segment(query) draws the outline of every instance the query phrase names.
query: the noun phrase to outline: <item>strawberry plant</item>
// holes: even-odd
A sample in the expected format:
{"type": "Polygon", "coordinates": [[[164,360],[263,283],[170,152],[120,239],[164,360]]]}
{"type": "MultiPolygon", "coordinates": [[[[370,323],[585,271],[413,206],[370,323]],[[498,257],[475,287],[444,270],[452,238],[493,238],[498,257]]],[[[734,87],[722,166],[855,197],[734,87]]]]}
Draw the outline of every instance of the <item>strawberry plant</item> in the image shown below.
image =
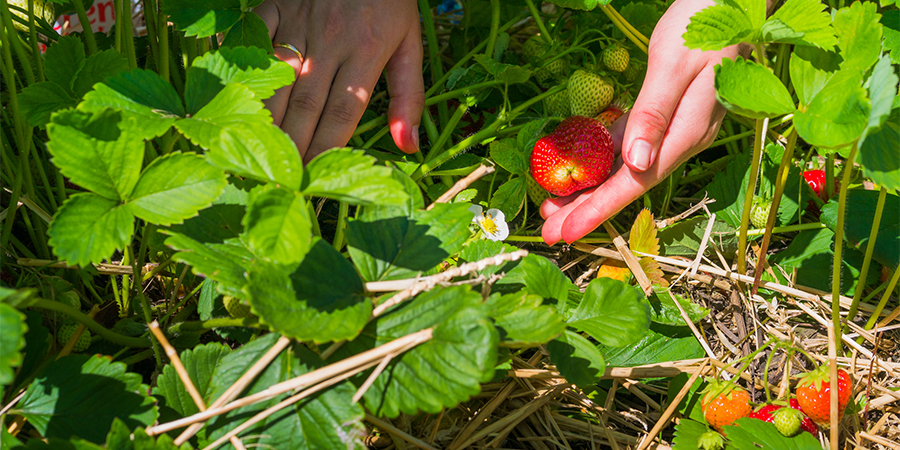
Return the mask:
{"type": "MultiPolygon", "coordinates": [[[[369,102],[348,144],[306,160],[266,105],[296,82],[294,68],[276,58],[262,0],[209,2],[178,0],[0,1],[0,251],[0,447],[5,448],[353,448],[410,443],[425,448],[578,446],[645,447],[658,440],[675,448],[822,448],[809,432],[784,437],[773,424],[746,419],[755,403],[771,403],[770,372],[803,399],[815,397],[798,377],[797,353],[822,353],[831,345],[841,366],[850,347],[873,372],[870,382],[890,384],[891,354],[880,350],[890,338],[900,261],[898,133],[896,7],[889,4],[786,0],[771,12],[762,1],[719,2],[697,13],[677,43],[700,52],[742,43],[748,51],[718,64],[710,81],[728,114],[712,126],[710,151],[626,178],[619,141],[653,60],[649,37],[668,3],[579,0],[503,2],[494,0],[418,1],[423,46],[424,109],[413,139],[421,152],[408,155],[392,140],[388,80],[350,90],[369,102]],[[636,185],[644,191],[596,230],[569,245],[545,245],[540,234],[552,214],[594,187],[609,194],[595,208],[622,201],[636,185]],[[713,365],[738,374],[729,389],[686,386],[687,378],[713,365]],[[117,16],[114,28],[99,30],[93,18],[99,11],[117,16]],[[65,17],[77,18],[85,31],[70,33],[65,17]],[[756,196],[771,197],[771,206],[753,207],[756,196]],[[835,308],[829,321],[818,314],[821,305],[835,308]],[[837,339],[825,340],[825,322],[830,322],[837,339]],[[748,384],[762,379],[766,398],[748,384]]],[[[841,412],[858,417],[841,426],[888,436],[843,390],[841,412]]],[[[890,395],[875,388],[863,404],[882,412],[890,395]]],[[[789,433],[799,416],[789,412],[779,419],[789,433]]],[[[863,434],[832,430],[832,442],[863,434]]]]}

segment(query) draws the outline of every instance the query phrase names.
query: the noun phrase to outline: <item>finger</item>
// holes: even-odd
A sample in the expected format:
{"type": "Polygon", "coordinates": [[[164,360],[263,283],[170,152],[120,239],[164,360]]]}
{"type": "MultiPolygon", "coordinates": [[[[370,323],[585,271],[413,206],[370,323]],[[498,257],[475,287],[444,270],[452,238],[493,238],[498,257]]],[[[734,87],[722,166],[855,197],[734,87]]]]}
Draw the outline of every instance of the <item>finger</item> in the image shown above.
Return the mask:
{"type": "Polygon", "coordinates": [[[667,57],[671,54],[685,53],[683,49],[668,49],[672,44],[668,41],[659,41],[652,49],[648,64],[647,75],[640,92],[630,113],[623,139],[623,156],[626,164],[634,171],[644,171],[649,168],[659,153],[659,149],[673,113],[693,75],[685,72],[694,69],[688,64],[685,68],[684,59],[667,57]],[[679,76],[672,76],[673,73],[682,74],[679,76]]]}
{"type": "Polygon", "coordinates": [[[574,194],[569,196],[546,200],[541,206],[541,215],[546,219],[541,230],[543,240],[549,245],[553,245],[562,239],[562,227],[566,217],[572,211],[579,205],[587,201],[597,188],[593,188],[583,192],[574,194]]]}
{"type": "Polygon", "coordinates": [[[266,25],[269,33],[269,39],[272,40],[277,33],[280,14],[277,6],[274,1],[266,1],[261,4],[253,9],[253,10],[263,21],[266,25]]]}
{"type": "MultiPolygon", "coordinates": [[[[267,109],[272,113],[273,123],[277,126],[281,127],[286,110],[288,106],[291,92],[293,87],[293,83],[276,90],[273,96],[263,101],[267,109]]],[[[295,81],[299,74],[302,67],[302,59],[296,53],[289,49],[281,47],[274,47],[274,56],[280,60],[288,64],[294,69],[295,81]]],[[[298,46],[298,50],[302,51],[298,46]]]]}
{"type": "Polygon", "coordinates": [[[373,62],[371,58],[362,58],[365,64],[357,64],[349,63],[342,66],[336,75],[318,121],[315,132],[304,156],[304,161],[308,162],[317,155],[331,148],[345,146],[350,139],[365,110],[374,87],[380,75],[380,71],[371,70],[382,65],[373,62]]]}
{"type": "Polygon", "coordinates": [[[329,50],[319,51],[313,46],[311,42],[297,78],[290,93],[281,127],[294,141],[304,158],[315,134],[316,128],[329,97],[335,75],[339,68],[339,58],[327,57],[329,50]]]}
{"type": "Polygon", "coordinates": [[[423,50],[418,22],[416,22],[389,60],[385,68],[389,94],[391,98],[388,113],[388,121],[392,137],[399,149],[406,153],[414,153],[419,151],[419,135],[418,130],[425,103],[424,84],[422,72],[423,50]]]}

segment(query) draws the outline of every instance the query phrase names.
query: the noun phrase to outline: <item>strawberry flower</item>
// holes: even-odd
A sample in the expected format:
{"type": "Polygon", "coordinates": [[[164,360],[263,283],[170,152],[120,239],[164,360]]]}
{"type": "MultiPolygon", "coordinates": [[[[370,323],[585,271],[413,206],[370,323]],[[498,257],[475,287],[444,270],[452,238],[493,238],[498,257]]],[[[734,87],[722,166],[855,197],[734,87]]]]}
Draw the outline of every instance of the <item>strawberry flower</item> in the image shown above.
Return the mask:
{"type": "Polygon", "coordinates": [[[480,205],[474,204],[467,209],[474,214],[473,221],[479,226],[487,238],[494,241],[504,241],[509,235],[508,225],[505,221],[505,215],[499,210],[494,208],[488,209],[486,213],[480,205]]]}

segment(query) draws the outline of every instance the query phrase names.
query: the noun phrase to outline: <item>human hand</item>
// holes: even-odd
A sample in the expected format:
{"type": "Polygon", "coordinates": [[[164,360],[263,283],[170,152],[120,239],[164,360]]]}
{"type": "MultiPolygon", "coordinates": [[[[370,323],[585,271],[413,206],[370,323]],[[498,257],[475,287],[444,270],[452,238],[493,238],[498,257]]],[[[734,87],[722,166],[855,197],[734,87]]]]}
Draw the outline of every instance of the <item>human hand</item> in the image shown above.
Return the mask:
{"type": "Polygon", "coordinates": [[[302,53],[302,59],[290,49],[275,47],[275,56],[293,66],[297,78],[295,84],[280,89],[264,103],[272,113],[274,123],[282,128],[295,141],[305,163],[327,149],[346,145],[364,112],[376,84],[384,69],[391,101],[388,112],[389,127],[394,141],[403,152],[412,153],[418,152],[418,127],[424,106],[424,86],[422,74],[423,52],[419,24],[419,16],[415,0],[267,0],[253,10],[266,22],[272,42],[291,44],[302,53]]]}
{"type": "Polygon", "coordinates": [[[547,219],[542,230],[542,238],[551,245],[561,240],[570,243],[584,236],[657,184],[689,158],[706,148],[715,137],[726,110],[716,101],[714,83],[714,66],[724,58],[734,58],[738,53],[737,45],[717,51],[688,50],[682,37],[693,14],[714,4],[714,0],[676,0],[660,20],[650,38],[647,75],[633,108],[610,128],[618,158],[608,179],[601,185],[584,192],[545,201],[541,207],[541,216],[547,219]]]}

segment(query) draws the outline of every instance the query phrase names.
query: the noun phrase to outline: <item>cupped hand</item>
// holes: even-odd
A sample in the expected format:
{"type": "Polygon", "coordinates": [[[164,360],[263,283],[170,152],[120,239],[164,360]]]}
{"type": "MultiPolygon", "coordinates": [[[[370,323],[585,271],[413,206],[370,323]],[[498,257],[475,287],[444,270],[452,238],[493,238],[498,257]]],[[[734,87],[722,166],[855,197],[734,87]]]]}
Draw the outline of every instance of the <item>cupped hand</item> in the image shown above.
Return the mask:
{"type": "Polygon", "coordinates": [[[386,74],[390,99],[388,121],[393,140],[402,151],[412,153],[418,151],[418,126],[424,106],[424,88],[422,72],[423,51],[419,25],[419,16],[415,0],[267,0],[253,10],[266,22],[272,42],[292,44],[302,55],[302,59],[291,50],[275,46],[275,56],[294,67],[297,79],[293,85],[282,88],[266,102],[275,123],[291,136],[306,162],[327,149],[346,145],[363,114],[382,71],[386,74]]]}
{"type": "Polygon", "coordinates": [[[725,111],[716,99],[714,85],[714,66],[724,58],[734,58],[738,53],[737,45],[718,51],[691,50],[684,46],[683,35],[692,14],[714,4],[714,0],[677,0],[659,21],[650,39],[647,73],[643,86],[631,110],[610,127],[616,151],[619,155],[610,176],[602,185],[584,192],[545,201],[541,207],[541,214],[546,220],[542,230],[542,238],[551,245],[561,240],[570,243],[584,236],[657,184],[689,158],[706,148],[715,137],[725,111]]]}

